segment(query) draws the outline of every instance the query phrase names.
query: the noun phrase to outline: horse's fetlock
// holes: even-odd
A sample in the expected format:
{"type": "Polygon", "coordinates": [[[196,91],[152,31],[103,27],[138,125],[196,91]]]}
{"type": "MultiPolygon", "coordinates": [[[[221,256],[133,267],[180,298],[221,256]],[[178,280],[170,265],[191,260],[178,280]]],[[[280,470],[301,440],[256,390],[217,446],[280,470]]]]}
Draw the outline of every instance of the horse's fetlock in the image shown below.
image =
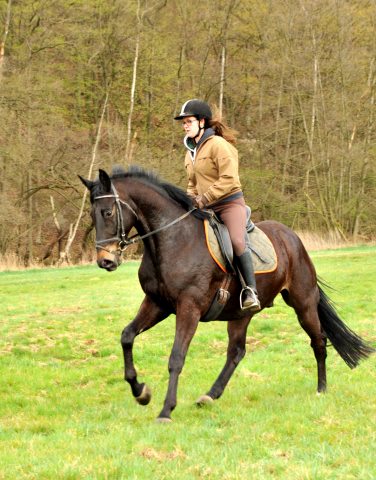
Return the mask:
{"type": "Polygon", "coordinates": [[[136,378],[136,375],[130,375],[126,374],[124,377],[124,379],[127,383],[131,384],[135,382],[136,378]]]}

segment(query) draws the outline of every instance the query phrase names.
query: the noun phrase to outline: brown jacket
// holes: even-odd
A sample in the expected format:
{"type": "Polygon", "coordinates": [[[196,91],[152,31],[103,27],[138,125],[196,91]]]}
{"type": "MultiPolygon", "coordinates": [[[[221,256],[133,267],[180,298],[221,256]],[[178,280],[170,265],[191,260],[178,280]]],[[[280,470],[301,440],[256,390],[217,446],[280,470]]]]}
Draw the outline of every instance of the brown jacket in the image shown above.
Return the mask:
{"type": "Polygon", "coordinates": [[[187,194],[196,196],[199,195],[204,195],[208,201],[208,205],[213,204],[233,194],[241,191],[241,186],[238,173],[238,153],[236,148],[222,137],[213,134],[209,136],[200,143],[193,159],[192,149],[187,151],[185,159],[185,166],[188,178],[187,194]]]}

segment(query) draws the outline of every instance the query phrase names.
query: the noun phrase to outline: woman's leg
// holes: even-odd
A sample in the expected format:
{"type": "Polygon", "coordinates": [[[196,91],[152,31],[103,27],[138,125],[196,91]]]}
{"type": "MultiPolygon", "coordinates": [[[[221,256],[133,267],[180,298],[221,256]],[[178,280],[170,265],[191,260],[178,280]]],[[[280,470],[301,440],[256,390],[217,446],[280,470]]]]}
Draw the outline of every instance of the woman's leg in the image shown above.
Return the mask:
{"type": "Polygon", "coordinates": [[[246,212],[244,199],[240,198],[227,203],[225,203],[219,206],[214,206],[213,209],[219,216],[228,229],[235,255],[239,256],[243,254],[246,246],[245,242],[246,224],[246,212]]]}
{"type": "Polygon", "coordinates": [[[256,311],[261,309],[257,294],[256,283],[252,260],[251,251],[246,246],[245,240],[246,230],[246,212],[244,199],[240,198],[216,207],[212,209],[218,213],[223,223],[227,226],[232,243],[238,267],[246,285],[242,290],[240,304],[243,309],[251,309],[256,311]]]}

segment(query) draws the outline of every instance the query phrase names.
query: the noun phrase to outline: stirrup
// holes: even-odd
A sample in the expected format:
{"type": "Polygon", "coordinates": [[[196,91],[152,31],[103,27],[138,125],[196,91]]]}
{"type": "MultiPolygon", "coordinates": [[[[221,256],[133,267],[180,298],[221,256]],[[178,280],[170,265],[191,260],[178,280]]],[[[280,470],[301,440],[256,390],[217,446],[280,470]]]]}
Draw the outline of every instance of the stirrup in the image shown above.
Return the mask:
{"type": "Polygon", "coordinates": [[[241,310],[248,310],[257,311],[261,310],[261,306],[258,297],[256,293],[251,287],[247,286],[246,286],[241,290],[240,297],[240,306],[241,310]],[[248,289],[251,293],[253,298],[253,302],[251,305],[245,306],[243,304],[243,299],[242,301],[243,294],[248,289]]]}

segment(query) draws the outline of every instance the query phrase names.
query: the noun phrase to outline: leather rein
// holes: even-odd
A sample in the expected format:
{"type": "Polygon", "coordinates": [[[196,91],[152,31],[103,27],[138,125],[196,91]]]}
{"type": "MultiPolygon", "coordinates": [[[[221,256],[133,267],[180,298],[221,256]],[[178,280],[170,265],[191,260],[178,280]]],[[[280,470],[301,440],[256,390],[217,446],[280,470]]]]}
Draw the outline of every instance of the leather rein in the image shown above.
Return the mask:
{"type": "Polygon", "coordinates": [[[122,210],[122,206],[126,206],[135,217],[136,221],[140,219],[139,218],[135,210],[126,202],[121,199],[113,184],[112,186],[112,194],[101,195],[94,198],[93,202],[100,199],[107,198],[114,198],[115,200],[117,220],[117,235],[108,239],[96,241],[95,245],[97,249],[101,249],[113,254],[115,253],[120,254],[126,250],[131,245],[137,243],[174,225],[188,216],[198,208],[194,207],[179,217],[165,225],[162,226],[143,235],[136,234],[130,237],[128,237],[125,231],[123,214],[122,210]],[[114,252],[108,249],[103,245],[105,245],[114,241],[118,241],[118,247],[114,252]]]}

